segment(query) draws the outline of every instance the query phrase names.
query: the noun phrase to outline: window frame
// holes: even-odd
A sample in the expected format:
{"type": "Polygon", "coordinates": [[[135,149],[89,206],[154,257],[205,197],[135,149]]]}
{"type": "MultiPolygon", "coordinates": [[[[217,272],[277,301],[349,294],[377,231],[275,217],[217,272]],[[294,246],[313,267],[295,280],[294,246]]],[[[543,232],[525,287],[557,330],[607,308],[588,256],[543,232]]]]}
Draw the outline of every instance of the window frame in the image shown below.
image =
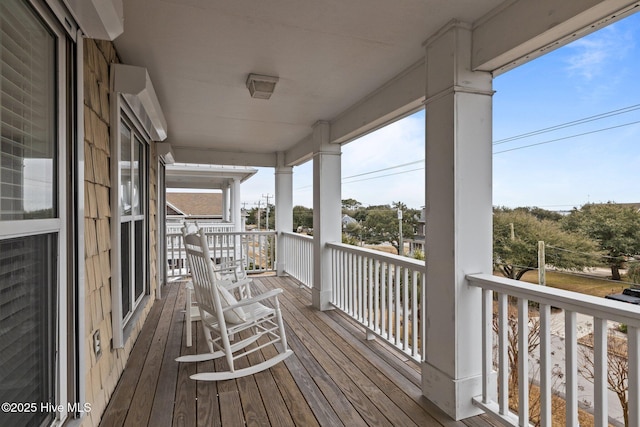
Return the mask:
{"type": "MultiPolygon", "coordinates": [[[[123,348],[127,340],[138,313],[144,305],[144,301],[150,292],[149,249],[149,210],[150,146],[152,139],[133,108],[129,103],[124,95],[120,93],[112,93],[111,100],[111,173],[112,179],[111,194],[112,228],[111,226],[112,240],[111,258],[112,270],[112,329],[113,333],[112,348],[123,348]],[[121,172],[120,165],[122,145],[120,127],[124,123],[131,130],[131,141],[140,140],[143,148],[138,173],[142,181],[143,190],[141,196],[143,205],[142,212],[137,215],[124,215],[121,211],[121,172]],[[133,299],[132,309],[125,312],[122,301],[122,268],[121,249],[122,245],[121,228],[123,221],[131,223],[129,253],[129,265],[142,265],[143,290],[139,297],[133,299]],[[131,217],[141,219],[143,225],[142,262],[135,262],[135,224],[136,220],[131,217]]],[[[135,271],[129,269],[129,276],[130,280],[129,287],[135,297],[135,271]]]]}
{"type": "Polygon", "coordinates": [[[54,100],[52,104],[55,109],[53,116],[56,137],[53,162],[56,168],[54,179],[55,214],[52,218],[38,219],[4,220],[0,222],[0,240],[4,240],[51,234],[56,234],[56,258],[53,262],[56,275],[55,293],[52,299],[55,335],[53,349],[55,363],[50,372],[53,378],[53,397],[55,401],[47,403],[59,405],[61,410],[53,413],[53,424],[61,424],[71,415],[68,411],[68,396],[75,393],[69,389],[69,364],[74,357],[70,354],[70,346],[68,312],[77,308],[68,306],[69,295],[73,293],[74,279],[72,272],[68,271],[69,260],[72,255],[69,251],[69,230],[71,226],[68,214],[72,193],[67,174],[67,167],[77,167],[77,164],[69,164],[69,153],[76,141],[73,125],[75,118],[76,88],[74,84],[75,72],[75,47],[77,26],[74,21],[56,0],[26,0],[22,3],[30,9],[54,39],[54,69],[56,74],[53,91],[54,100]]]}

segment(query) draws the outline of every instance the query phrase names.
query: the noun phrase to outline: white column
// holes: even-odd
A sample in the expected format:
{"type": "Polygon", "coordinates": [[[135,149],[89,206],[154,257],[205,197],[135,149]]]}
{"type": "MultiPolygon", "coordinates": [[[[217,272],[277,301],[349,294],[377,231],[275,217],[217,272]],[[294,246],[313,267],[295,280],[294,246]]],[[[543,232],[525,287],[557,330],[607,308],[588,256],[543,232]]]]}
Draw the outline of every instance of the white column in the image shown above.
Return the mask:
{"type": "MultiPolygon", "coordinates": [[[[276,208],[275,217],[275,227],[278,238],[279,240],[282,232],[293,232],[293,168],[284,164],[284,153],[279,152],[277,155],[277,166],[275,170],[275,204],[276,208]]],[[[284,244],[277,244],[277,263],[276,267],[278,277],[284,274],[286,260],[284,256],[284,244]]]]}
{"type": "Polygon", "coordinates": [[[239,232],[241,231],[241,192],[240,187],[241,187],[239,178],[234,178],[231,185],[231,220],[234,226],[234,231],[239,232]]]}
{"type": "Polygon", "coordinates": [[[492,273],[492,79],[490,73],[470,71],[471,45],[470,26],[453,21],[426,42],[426,270],[426,354],[422,369],[422,384],[423,394],[453,418],[460,419],[480,413],[472,404],[472,397],[482,394],[481,367],[481,290],[468,285],[464,275],[471,273],[492,273]]]}
{"type": "Polygon", "coordinates": [[[312,296],[312,306],[323,311],[329,309],[332,295],[331,282],[331,262],[326,243],[331,242],[341,242],[341,148],[339,144],[333,144],[329,143],[330,133],[330,127],[328,122],[319,122],[314,126],[313,139],[314,144],[313,163],[313,236],[314,264],[312,296]]]}
{"type": "Polygon", "coordinates": [[[222,188],[222,220],[228,222],[229,220],[229,186],[228,184],[224,184],[222,188]]]}

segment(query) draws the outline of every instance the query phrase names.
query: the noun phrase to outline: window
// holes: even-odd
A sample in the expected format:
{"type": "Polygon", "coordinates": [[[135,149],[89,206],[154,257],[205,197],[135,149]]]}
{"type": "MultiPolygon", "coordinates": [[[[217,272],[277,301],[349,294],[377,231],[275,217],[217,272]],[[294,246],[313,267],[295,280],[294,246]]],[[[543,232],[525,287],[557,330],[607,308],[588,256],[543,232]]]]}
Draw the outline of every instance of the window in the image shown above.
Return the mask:
{"type": "Polygon", "coordinates": [[[147,167],[148,158],[147,153],[147,146],[140,133],[124,115],[120,122],[120,151],[119,174],[120,189],[119,206],[121,233],[120,257],[121,267],[121,291],[122,317],[125,324],[147,291],[147,249],[148,245],[147,232],[147,167]]]}
{"type": "Polygon", "coordinates": [[[150,141],[166,139],[166,124],[146,68],[114,63],[111,67],[111,120],[112,125],[111,140],[111,172],[115,179],[111,186],[112,213],[111,222],[116,226],[111,228],[112,236],[111,261],[112,269],[112,316],[113,348],[122,348],[130,335],[150,292],[150,263],[153,259],[150,254],[150,237],[149,202],[153,199],[149,193],[149,182],[150,170],[156,166],[149,163],[150,141]]]}
{"type": "Polygon", "coordinates": [[[66,73],[70,42],[57,23],[23,0],[3,0],[0,4],[0,402],[32,402],[38,404],[38,411],[0,412],[0,425],[42,425],[66,417],[66,408],[60,413],[39,411],[40,403],[59,404],[66,401],[65,378],[61,375],[67,361],[65,322],[59,319],[66,318],[66,242],[65,207],[66,195],[64,183],[67,107],[64,103],[69,93],[66,73]]]}

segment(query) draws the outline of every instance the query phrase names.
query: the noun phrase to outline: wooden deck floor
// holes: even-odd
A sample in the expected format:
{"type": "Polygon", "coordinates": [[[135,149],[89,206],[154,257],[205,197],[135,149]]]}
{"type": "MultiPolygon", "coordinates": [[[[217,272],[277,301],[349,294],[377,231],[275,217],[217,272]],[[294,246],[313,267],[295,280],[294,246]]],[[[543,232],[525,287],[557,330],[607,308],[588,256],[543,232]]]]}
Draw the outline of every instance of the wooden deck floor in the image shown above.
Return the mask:
{"type": "MultiPolygon", "coordinates": [[[[255,286],[261,290],[281,286],[285,291],[280,300],[287,329],[287,337],[294,354],[285,361],[266,371],[241,379],[216,382],[195,382],[188,377],[195,372],[210,371],[221,361],[179,365],[174,359],[180,355],[206,351],[200,326],[194,327],[194,346],[186,348],[184,332],[184,286],[180,283],[168,284],[162,300],[156,302],[135,345],[128,363],[101,421],[101,426],[244,426],[364,426],[493,426],[483,415],[458,422],[452,420],[421,396],[419,366],[377,341],[366,341],[363,329],[337,311],[321,312],[310,308],[310,290],[300,288],[293,279],[262,276],[254,279],[255,286]]],[[[256,363],[273,352],[275,348],[267,348],[245,363],[256,363]]]]}

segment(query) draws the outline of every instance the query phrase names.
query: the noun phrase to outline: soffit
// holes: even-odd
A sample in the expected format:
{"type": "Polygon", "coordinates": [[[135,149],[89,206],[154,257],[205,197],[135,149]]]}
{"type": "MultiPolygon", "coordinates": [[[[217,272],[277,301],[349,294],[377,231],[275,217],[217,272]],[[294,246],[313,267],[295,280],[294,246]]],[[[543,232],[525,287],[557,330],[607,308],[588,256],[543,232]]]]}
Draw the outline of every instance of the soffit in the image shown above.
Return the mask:
{"type": "Polygon", "coordinates": [[[125,32],[114,41],[123,63],[147,67],[168,123],[168,141],[175,148],[203,148],[221,151],[268,153],[287,150],[309,135],[316,121],[332,119],[424,56],[423,41],[452,19],[474,22],[500,4],[502,0],[334,0],[312,1],[288,0],[126,0],[124,4],[125,32]],[[270,100],[252,99],[244,83],[249,73],[273,75],[280,79],[270,100]]]}

